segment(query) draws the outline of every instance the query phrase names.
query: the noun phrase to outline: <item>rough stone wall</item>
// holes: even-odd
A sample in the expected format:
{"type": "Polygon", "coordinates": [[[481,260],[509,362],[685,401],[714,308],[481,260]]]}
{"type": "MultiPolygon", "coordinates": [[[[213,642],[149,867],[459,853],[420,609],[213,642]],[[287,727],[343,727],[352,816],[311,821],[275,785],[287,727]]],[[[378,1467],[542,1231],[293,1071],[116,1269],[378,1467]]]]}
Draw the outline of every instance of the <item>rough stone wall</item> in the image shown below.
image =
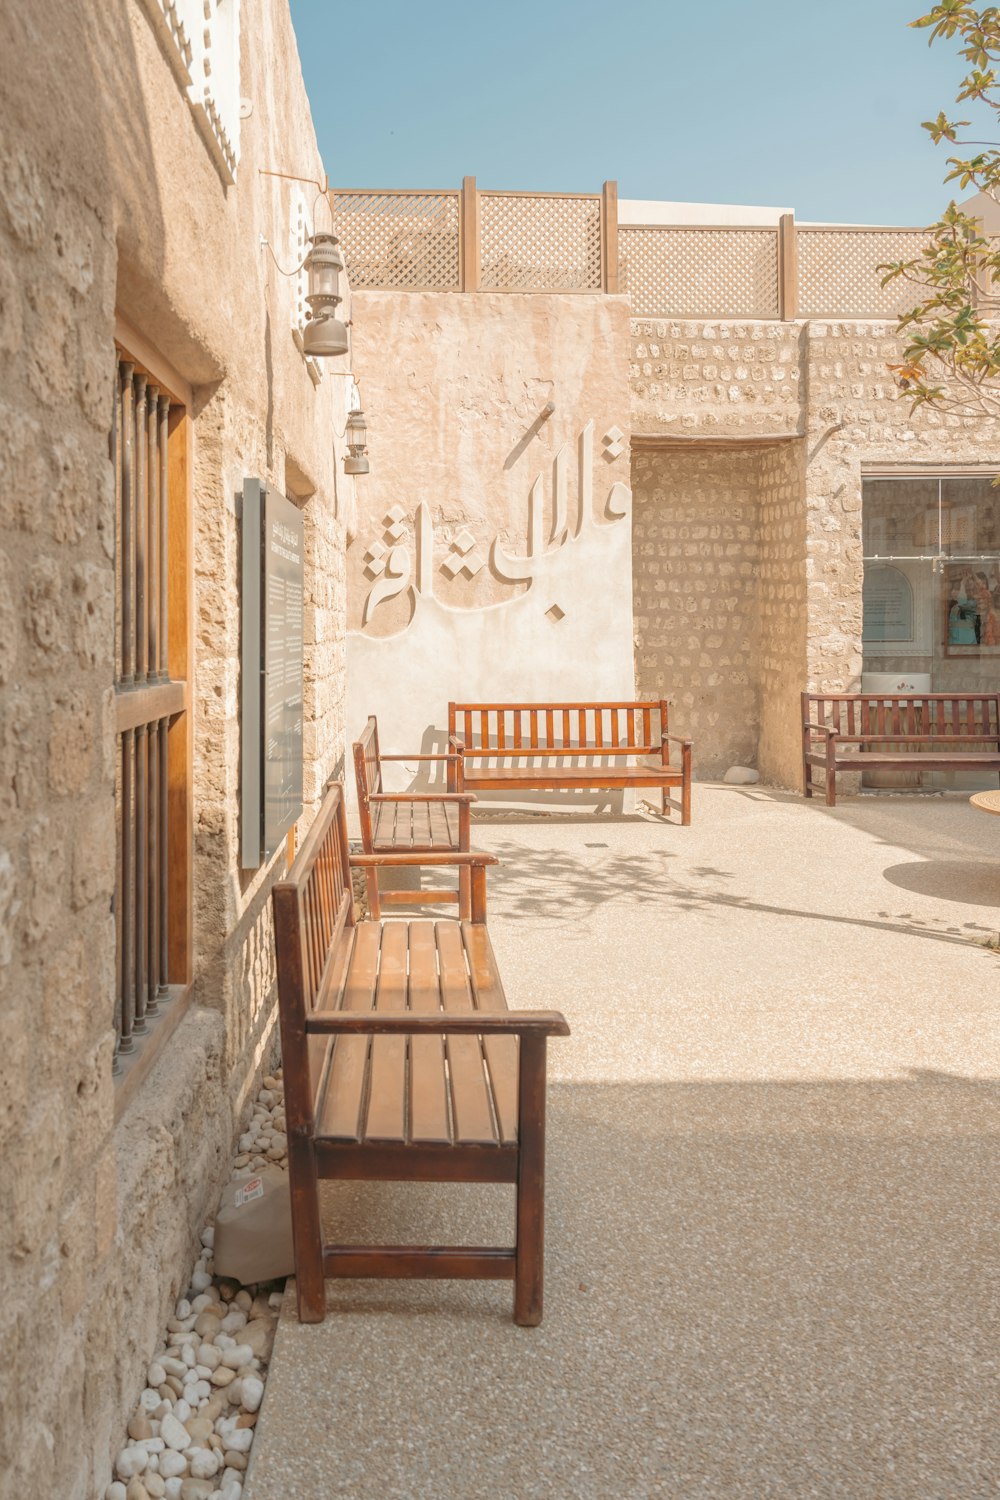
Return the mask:
{"type": "Polygon", "coordinates": [[[862,471],[883,465],[911,467],[933,473],[960,466],[1000,466],[1000,432],[993,423],[923,409],[911,414],[909,402],[895,390],[886,365],[899,360],[900,346],[891,324],[815,322],[808,324],[806,341],[807,445],[808,679],[813,690],[850,690],[860,683],[862,611],[862,471]]]}
{"type": "Polygon", "coordinates": [[[310,669],[307,798],[342,757],[344,527],[333,480],[333,431],[343,432],[347,381],[329,373],[315,390],[291,337],[292,287],[259,250],[260,233],[285,257],[292,205],[289,187],[258,176],[258,167],[289,166],[322,177],[285,0],[243,0],[241,92],[252,100],[236,187],[224,188],[140,4],[43,1],[11,11],[0,67],[5,129],[0,144],[0,645],[0,1145],[0,1252],[5,1288],[0,1324],[5,1373],[0,1445],[0,1495],[89,1500],[103,1488],[146,1362],[195,1252],[197,1230],[225,1178],[237,1121],[273,1037],[273,991],[267,891],[282,860],[249,877],[238,869],[238,492],[247,473],[284,487],[289,473],[307,510],[310,669]],[[193,624],[195,1000],[137,1094],[118,1112],[112,1079],[114,964],[113,484],[108,454],[116,308],[193,388],[193,624]]]}
{"type": "Polygon", "coordinates": [[[759,619],[760,735],[756,761],[764,781],[784,787],[799,786],[801,750],[798,729],[798,697],[805,683],[807,622],[805,569],[806,513],[804,502],[804,444],[798,442],[760,451],[758,543],[760,566],[758,602],[759,619]]]}
{"type": "Polygon", "coordinates": [[[631,354],[632,427],[635,434],[667,432],[688,436],[758,437],[800,431],[803,400],[802,325],[776,322],[701,322],[660,319],[633,319],[631,354]]]}
{"type": "Polygon", "coordinates": [[[633,566],[637,691],[640,696],[665,697],[670,701],[672,731],[694,737],[696,774],[700,778],[718,777],[733,763],[755,764],[759,726],[758,516],[761,479],[761,452],[753,449],[717,453],[671,450],[634,457],[633,566]]]}
{"type": "MultiPolygon", "coordinates": [[[[653,454],[644,442],[634,462],[636,494],[636,589],[637,659],[640,682],[649,683],[657,651],[673,669],[678,616],[657,610],[655,599],[666,594],[665,575],[652,574],[657,548],[639,531],[662,522],[663,505],[650,503],[653,493],[670,494],[666,473],[681,474],[678,444],[691,443],[688,473],[718,476],[718,490],[699,492],[694,508],[710,519],[729,494],[734,505],[749,504],[746,476],[752,467],[757,481],[755,560],[760,563],[758,629],[751,667],[760,695],[758,762],[764,778],[790,787],[799,785],[799,693],[804,689],[847,690],[859,686],[862,662],[862,474],[873,469],[903,467],[935,473],[966,466],[1000,466],[1000,431],[986,422],[922,409],[913,415],[886,368],[901,357],[893,326],[873,322],[713,323],[633,318],[631,372],[632,426],[636,440],[658,437],[674,446],[653,454]],[[758,448],[759,459],[736,478],[726,443],[800,434],[803,442],[758,448]]],[[[735,701],[705,723],[698,758],[701,774],[722,762],[744,739],[735,701]]],[[[731,641],[704,655],[685,691],[695,695],[730,668],[731,641]]],[[[679,537],[671,537],[673,585],[678,593],[704,585],[697,556],[683,569],[679,537]]]]}

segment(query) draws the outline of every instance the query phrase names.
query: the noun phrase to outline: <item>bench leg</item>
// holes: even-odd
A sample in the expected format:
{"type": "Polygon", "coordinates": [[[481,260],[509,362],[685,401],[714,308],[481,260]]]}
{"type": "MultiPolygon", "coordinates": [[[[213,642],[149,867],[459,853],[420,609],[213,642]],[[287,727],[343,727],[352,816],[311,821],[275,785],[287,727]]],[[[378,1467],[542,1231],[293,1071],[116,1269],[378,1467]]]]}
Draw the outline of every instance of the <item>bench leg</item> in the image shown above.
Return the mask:
{"type": "Polygon", "coordinates": [[[304,1140],[297,1143],[289,1137],[289,1173],[292,1204],[292,1218],[298,1318],[301,1323],[315,1323],[324,1321],[326,1308],[322,1234],[319,1210],[318,1177],[312,1141],[304,1140]]]}
{"type": "Polygon", "coordinates": [[[381,906],[379,894],[377,867],[366,870],[365,876],[370,916],[374,920],[379,920],[381,916],[381,906]]]}
{"type": "Polygon", "coordinates": [[[541,1323],[543,1313],[544,1192],[546,1041],[545,1037],[522,1036],[520,1040],[518,1166],[516,1222],[516,1263],[514,1307],[514,1321],[521,1326],[536,1326],[541,1323]]]}
{"type": "Polygon", "coordinates": [[[471,920],[472,915],[471,884],[471,870],[467,866],[460,869],[458,878],[459,888],[459,916],[461,920],[471,920]]]}

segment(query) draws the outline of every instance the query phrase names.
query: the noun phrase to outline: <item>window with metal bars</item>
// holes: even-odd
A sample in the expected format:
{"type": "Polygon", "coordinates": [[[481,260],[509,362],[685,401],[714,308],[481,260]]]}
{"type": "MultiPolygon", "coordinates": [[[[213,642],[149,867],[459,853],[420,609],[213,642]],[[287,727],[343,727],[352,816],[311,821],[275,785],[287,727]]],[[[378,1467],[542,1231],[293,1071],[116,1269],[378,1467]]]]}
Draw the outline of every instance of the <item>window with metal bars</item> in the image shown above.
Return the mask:
{"type": "Polygon", "coordinates": [[[117,748],[115,784],[117,848],[115,907],[116,930],[115,1073],[124,1083],[155,1036],[163,1039],[179,1018],[189,981],[190,840],[187,588],[188,489],[187,476],[188,411],[183,400],[148,367],[119,348],[110,448],[115,477],[115,693],[117,748]]]}

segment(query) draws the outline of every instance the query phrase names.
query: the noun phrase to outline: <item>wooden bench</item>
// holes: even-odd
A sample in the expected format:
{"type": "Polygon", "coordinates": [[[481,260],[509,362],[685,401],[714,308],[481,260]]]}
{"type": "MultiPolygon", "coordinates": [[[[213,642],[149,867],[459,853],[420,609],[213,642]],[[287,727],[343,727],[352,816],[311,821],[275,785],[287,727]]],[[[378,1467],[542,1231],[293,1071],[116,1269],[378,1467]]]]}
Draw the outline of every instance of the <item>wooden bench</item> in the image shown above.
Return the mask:
{"type": "MultiPolygon", "coordinates": [[[[457,755],[384,755],[380,752],[376,717],[370,716],[353,749],[361,838],[364,853],[470,851],[470,804],[477,800],[474,793],[450,791],[426,793],[386,793],[383,788],[382,761],[446,762],[450,783],[455,780],[457,755]]],[[[371,917],[379,920],[382,903],[433,904],[458,902],[462,918],[470,917],[470,876],[468,866],[459,869],[459,890],[380,891],[376,867],[366,870],[366,886],[371,917]]]]}
{"type": "Polygon", "coordinates": [[[286,878],[272,888],[298,1308],[303,1323],[324,1319],[326,1277],[416,1277],[513,1279],[515,1319],[521,1325],[536,1325],[542,1318],[546,1038],[569,1035],[564,1017],[552,1011],[509,1011],[485,923],[486,866],[498,862],[490,855],[461,852],[349,856],[342,788],[332,784],[286,878]],[[318,1188],[321,1178],[392,1181],[515,1183],[516,1187],[516,1244],[512,1247],[343,1245],[323,1243],[318,1188]],[[408,863],[459,864],[471,869],[472,920],[356,922],[351,885],[351,866],[367,869],[408,863]]]}
{"type": "Polygon", "coordinates": [[[682,825],[690,825],[692,741],[668,733],[668,705],[665,700],[603,703],[449,703],[449,747],[459,754],[457,785],[464,789],[515,792],[519,790],[653,788],[661,791],[663,816],[669,807],[680,813],[682,825]],[[679,761],[670,761],[670,745],[679,746],[679,761]],[[668,795],[668,787],[681,789],[680,801],[668,795]]]}
{"type": "Polygon", "coordinates": [[[828,807],[836,804],[836,776],[839,771],[932,769],[936,770],[1000,770],[1000,694],[916,694],[894,695],[854,693],[802,694],[802,730],[804,793],[811,798],[815,788],[814,772],[819,771],[828,807]]]}

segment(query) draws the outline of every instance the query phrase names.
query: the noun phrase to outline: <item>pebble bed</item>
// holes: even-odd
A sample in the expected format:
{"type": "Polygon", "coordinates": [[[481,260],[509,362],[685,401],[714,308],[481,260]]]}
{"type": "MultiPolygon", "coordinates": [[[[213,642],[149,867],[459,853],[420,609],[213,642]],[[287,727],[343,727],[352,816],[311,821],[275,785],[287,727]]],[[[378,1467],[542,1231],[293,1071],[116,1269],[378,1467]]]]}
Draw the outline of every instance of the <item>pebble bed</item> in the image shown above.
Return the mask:
{"type": "MultiPolygon", "coordinates": [[[[163,1346],[148,1366],[146,1387],[127,1426],[128,1441],[115,1460],[115,1477],[104,1491],[104,1500],[240,1500],[264,1389],[282,1291],[282,1281],[248,1287],[214,1276],[213,1255],[214,1228],[209,1222],[201,1233],[202,1249],[187,1290],[168,1321],[163,1346]]],[[[265,1078],[248,1124],[240,1139],[232,1177],[243,1178],[267,1166],[287,1167],[283,1085],[279,1070],[265,1078]]]]}

